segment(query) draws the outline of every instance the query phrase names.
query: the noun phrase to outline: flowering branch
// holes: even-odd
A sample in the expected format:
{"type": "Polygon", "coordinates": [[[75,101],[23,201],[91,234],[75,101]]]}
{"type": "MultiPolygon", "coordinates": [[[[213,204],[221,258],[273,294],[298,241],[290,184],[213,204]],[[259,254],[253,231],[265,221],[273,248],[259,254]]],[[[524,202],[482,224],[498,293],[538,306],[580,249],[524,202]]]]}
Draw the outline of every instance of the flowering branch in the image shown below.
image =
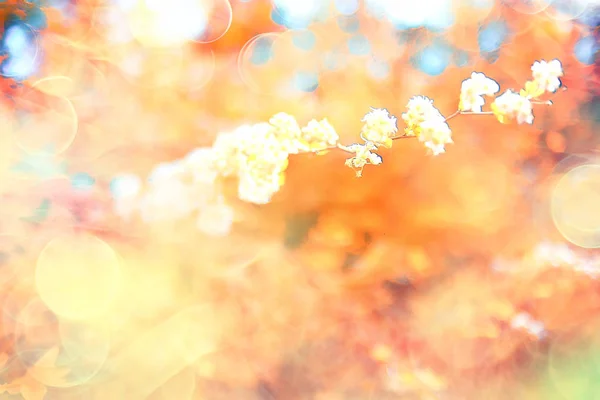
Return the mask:
{"type": "Polygon", "coordinates": [[[211,235],[226,235],[234,217],[232,208],[227,205],[219,185],[222,178],[237,177],[239,199],[256,204],[267,204],[284,183],[289,155],[305,153],[324,154],[332,150],[340,150],[353,155],[344,162],[360,177],[366,165],[380,165],[384,161],[376,152],[380,147],[391,148],[394,140],[416,138],[434,155],[445,153],[445,145],[454,143],[448,121],[460,115],[493,115],[502,123],[533,124],[533,105],[551,105],[552,101],[543,101],[538,98],[546,92],[555,92],[561,85],[559,77],[564,76],[559,59],[548,62],[541,60],[531,66],[533,79],[526,82],[524,89],[517,92],[509,89],[494,99],[490,106],[491,111],[483,111],[484,96],[493,97],[501,90],[499,84],[482,73],[474,72],[462,82],[458,110],[446,117],[433,105],[433,100],[423,96],[411,97],[401,118],[406,124],[402,134],[398,134],[397,119],[386,110],[373,108],[362,118],[363,126],[359,135],[364,143],[342,144],[336,131],[326,118],[319,121],[313,119],[302,129],[294,117],[285,113],[277,113],[268,122],[242,126],[231,132],[218,134],[213,146],[194,150],[183,159],[158,165],[149,176],[146,193],[142,194],[142,184],[138,176],[126,175],[115,178],[111,187],[116,212],[125,217],[137,210],[145,221],[182,218],[198,210],[198,228],[211,235]]]}
{"type": "MultiPolygon", "coordinates": [[[[452,114],[446,117],[444,121],[447,121],[457,116],[462,115],[493,115],[493,112],[470,112],[457,110],[452,114]]],[[[321,150],[314,151],[312,152],[317,154],[323,151],[329,150],[338,149],[351,153],[354,153],[348,147],[339,143],[333,146],[329,146],[321,150]]],[[[413,138],[417,138],[417,136],[405,135],[396,135],[390,137],[391,140],[408,139],[413,138]]],[[[532,102],[532,104],[548,104],[548,102],[532,102]]]]}
{"type": "Polygon", "coordinates": [[[559,77],[563,75],[562,66],[558,59],[550,62],[537,61],[532,65],[533,80],[526,82],[525,88],[518,93],[508,90],[500,96],[496,97],[491,106],[492,111],[481,111],[485,101],[484,96],[493,96],[500,91],[499,83],[482,73],[474,72],[462,83],[458,110],[446,118],[433,105],[433,100],[422,96],[412,97],[407,105],[407,112],[401,115],[406,125],[403,135],[397,135],[396,118],[392,116],[384,109],[374,109],[363,118],[364,125],[360,135],[365,144],[355,144],[348,146],[336,144],[337,148],[350,153],[354,153],[354,157],[348,159],[345,164],[354,169],[358,177],[362,176],[363,169],[367,164],[378,165],[382,163],[381,157],[374,153],[380,146],[391,147],[393,140],[412,137],[418,138],[434,156],[445,152],[445,145],[453,142],[447,121],[459,115],[495,115],[502,124],[515,119],[519,124],[533,122],[533,104],[552,105],[551,101],[534,100],[546,92],[555,92],[561,84],[559,77]]]}

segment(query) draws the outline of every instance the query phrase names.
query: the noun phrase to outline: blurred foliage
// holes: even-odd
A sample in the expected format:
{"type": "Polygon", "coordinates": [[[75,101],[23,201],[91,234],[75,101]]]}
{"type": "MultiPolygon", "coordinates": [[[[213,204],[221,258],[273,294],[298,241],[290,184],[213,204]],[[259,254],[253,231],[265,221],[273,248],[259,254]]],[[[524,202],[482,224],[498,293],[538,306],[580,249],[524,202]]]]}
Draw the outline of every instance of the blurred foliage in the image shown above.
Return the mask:
{"type": "MultiPolygon", "coordinates": [[[[364,1],[354,10],[351,1],[308,2],[298,11],[292,2],[202,0],[162,5],[150,16],[125,3],[73,2],[0,2],[3,50],[0,155],[0,305],[0,396],[20,396],[25,399],[251,399],[594,399],[597,388],[595,329],[600,303],[600,260],[594,250],[579,247],[562,236],[551,210],[558,181],[579,165],[599,165],[597,42],[580,40],[597,34],[597,6],[561,8],[561,1],[464,1],[426,3],[410,15],[406,9],[376,11],[386,2],[364,1]],[[357,179],[345,169],[343,154],[297,155],[290,162],[285,185],[269,205],[257,206],[237,201],[233,185],[224,188],[236,216],[232,230],[226,237],[212,238],[198,231],[195,220],[147,224],[137,216],[125,221],[114,214],[109,182],[120,172],[146,176],[157,164],[178,158],[241,124],[260,122],[283,110],[304,124],[313,118],[329,118],[346,144],[358,138],[361,116],[372,107],[383,107],[399,117],[412,95],[430,96],[446,116],[456,110],[461,81],[473,71],[485,72],[504,88],[517,88],[530,77],[533,60],[558,58],[563,62],[565,89],[552,98],[553,107],[536,108],[533,126],[503,125],[485,115],[452,119],[455,142],[442,157],[426,157],[420,145],[406,140],[383,152],[384,164],[357,179]],[[214,10],[205,29],[189,40],[142,22],[164,14],[183,24],[182,3],[190,16],[202,1],[214,10]]],[[[561,214],[592,224],[599,219],[594,176],[570,181],[574,196],[568,196],[561,214]]],[[[600,226],[583,231],[595,244],[600,226]]]]}

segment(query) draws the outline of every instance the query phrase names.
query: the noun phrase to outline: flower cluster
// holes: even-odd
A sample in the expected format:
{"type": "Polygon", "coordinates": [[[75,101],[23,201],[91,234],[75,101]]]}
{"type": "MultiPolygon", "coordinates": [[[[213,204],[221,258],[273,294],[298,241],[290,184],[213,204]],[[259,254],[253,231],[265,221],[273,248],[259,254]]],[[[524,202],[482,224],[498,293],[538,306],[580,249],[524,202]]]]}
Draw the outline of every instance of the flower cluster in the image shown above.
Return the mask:
{"type": "Polygon", "coordinates": [[[362,172],[364,167],[369,164],[374,165],[378,165],[382,163],[382,158],[377,154],[372,151],[377,150],[377,146],[371,142],[367,142],[364,144],[353,144],[346,147],[346,151],[354,153],[354,156],[346,160],[345,165],[355,170],[358,177],[362,176],[362,172]]]}
{"type": "Polygon", "coordinates": [[[510,89],[500,96],[495,99],[491,106],[492,112],[501,123],[507,123],[514,120],[519,124],[527,123],[532,124],[534,119],[533,110],[533,101],[546,92],[555,92],[561,84],[559,77],[563,76],[562,66],[559,60],[553,60],[549,62],[543,60],[534,62],[531,68],[533,77],[533,81],[527,81],[524,88],[517,93],[510,89]]]}
{"type": "Polygon", "coordinates": [[[499,84],[494,80],[488,77],[484,73],[473,72],[471,78],[464,80],[461,86],[461,90],[459,104],[459,110],[463,111],[482,112],[482,107],[485,103],[483,95],[492,96],[500,90],[499,84]]]}
{"type": "Polygon", "coordinates": [[[232,131],[218,134],[212,147],[198,148],[181,159],[157,165],[151,172],[145,185],[136,175],[126,174],[116,177],[110,185],[114,200],[115,213],[129,219],[134,212],[138,212],[142,220],[149,223],[181,219],[197,211],[197,229],[211,235],[218,236],[227,234],[234,220],[233,208],[226,203],[220,187],[222,180],[228,178],[237,178],[239,200],[257,204],[266,204],[283,186],[289,154],[322,150],[337,144],[338,135],[327,119],[310,121],[305,128],[300,128],[294,117],[284,113],[278,113],[265,123],[243,125],[232,131]]]}
{"type": "Polygon", "coordinates": [[[337,144],[339,137],[336,131],[326,118],[321,120],[322,121],[312,120],[302,129],[302,139],[301,143],[305,145],[309,151],[318,151],[337,144]]]}
{"type": "Polygon", "coordinates": [[[114,200],[114,209],[116,214],[128,220],[136,211],[143,221],[149,223],[155,223],[182,219],[190,216],[193,212],[197,212],[196,225],[200,231],[213,236],[222,236],[228,234],[234,218],[233,209],[228,205],[218,189],[217,180],[218,174],[215,168],[213,149],[207,147],[195,149],[182,159],[157,165],[150,173],[145,184],[141,180],[139,176],[132,174],[123,174],[116,177],[112,180],[110,189],[114,200]]]}
{"type": "Polygon", "coordinates": [[[533,113],[533,107],[531,101],[526,97],[514,92],[509,89],[501,95],[497,97],[491,107],[493,112],[501,123],[506,123],[511,120],[516,120],[518,124],[524,124],[522,123],[532,124],[534,118],[533,113]]]}
{"type": "Polygon", "coordinates": [[[361,130],[360,136],[366,142],[363,144],[353,144],[349,146],[338,146],[345,151],[354,154],[351,158],[347,159],[345,163],[347,167],[354,169],[357,177],[361,177],[363,169],[366,165],[378,165],[382,163],[382,158],[377,154],[373,152],[380,146],[391,148],[393,140],[397,131],[397,119],[393,116],[385,109],[372,108],[370,112],[365,115],[362,120],[364,124],[361,130]]]}
{"type": "Polygon", "coordinates": [[[407,112],[401,115],[406,124],[405,135],[418,137],[419,141],[423,142],[433,155],[438,155],[445,152],[445,145],[453,142],[451,135],[451,131],[446,121],[446,119],[437,108],[433,106],[433,100],[422,96],[417,96],[410,99],[407,105],[407,112]]]}
{"type": "Polygon", "coordinates": [[[517,92],[509,89],[493,100],[490,111],[482,111],[485,104],[484,96],[494,96],[501,89],[497,82],[480,72],[473,72],[470,77],[462,82],[458,110],[445,118],[428,97],[416,96],[410,99],[402,116],[405,126],[403,135],[398,135],[397,118],[389,113],[387,109],[373,108],[362,118],[363,126],[359,135],[364,142],[347,146],[340,144],[338,134],[327,119],[310,121],[302,128],[293,116],[282,112],[271,117],[268,122],[243,125],[232,131],[218,134],[212,147],[196,149],[180,160],[158,165],[151,173],[145,186],[134,175],[124,175],[115,180],[111,187],[115,201],[115,209],[118,214],[128,218],[136,210],[144,221],[150,222],[182,218],[197,210],[199,230],[214,235],[222,235],[228,232],[234,219],[233,209],[227,205],[220,189],[221,179],[232,178],[237,180],[238,199],[255,204],[268,204],[284,183],[289,155],[310,152],[320,154],[332,149],[339,149],[353,155],[344,162],[360,177],[366,165],[381,165],[383,160],[376,152],[381,146],[391,148],[394,139],[415,137],[434,155],[445,153],[445,145],[453,143],[452,134],[447,121],[460,114],[493,114],[502,124],[514,120],[520,124],[533,122],[533,104],[552,104],[534,100],[546,92],[555,92],[561,84],[559,77],[564,76],[559,59],[548,62],[541,60],[532,65],[533,80],[526,82],[525,88],[517,92]]]}
{"type": "Polygon", "coordinates": [[[553,93],[561,86],[561,82],[559,78],[563,76],[562,63],[556,59],[549,62],[543,60],[534,62],[531,68],[534,80],[543,91],[551,92],[553,93]]]}
{"type": "MultiPolygon", "coordinates": [[[[295,124],[288,127],[294,130],[289,132],[283,130],[290,121],[286,119],[285,123],[276,127],[268,123],[261,123],[253,125],[246,125],[230,133],[219,134],[213,147],[217,162],[217,171],[225,177],[234,176],[238,178],[238,195],[241,200],[258,204],[265,204],[269,202],[273,194],[277,192],[283,184],[285,171],[288,164],[288,156],[292,150],[297,152],[295,124]]],[[[284,122],[283,117],[277,122],[284,122]]]]}
{"type": "Polygon", "coordinates": [[[392,146],[392,137],[397,133],[397,121],[396,117],[390,115],[386,109],[380,109],[372,108],[371,112],[367,113],[362,120],[364,123],[361,133],[361,138],[378,146],[383,146],[389,148],[392,146]]]}

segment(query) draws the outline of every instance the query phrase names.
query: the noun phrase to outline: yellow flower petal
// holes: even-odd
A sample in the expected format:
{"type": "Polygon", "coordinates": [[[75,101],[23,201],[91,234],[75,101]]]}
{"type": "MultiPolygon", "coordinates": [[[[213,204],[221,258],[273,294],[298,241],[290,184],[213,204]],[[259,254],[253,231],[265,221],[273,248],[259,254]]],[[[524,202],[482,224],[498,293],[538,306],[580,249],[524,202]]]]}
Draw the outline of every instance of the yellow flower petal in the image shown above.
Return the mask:
{"type": "Polygon", "coordinates": [[[499,122],[504,124],[508,122],[508,118],[506,116],[498,107],[495,103],[492,103],[491,106],[492,111],[494,115],[495,115],[499,122]]]}
{"type": "Polygon", "coordinates": [[[520,95],[524,97],[531,98],[536,98],[543,94],[544,92],[544,88],[540,86],[538,82],[536,81],[527,81],[525,85],[525,89],[520,90],[520,95]]]}

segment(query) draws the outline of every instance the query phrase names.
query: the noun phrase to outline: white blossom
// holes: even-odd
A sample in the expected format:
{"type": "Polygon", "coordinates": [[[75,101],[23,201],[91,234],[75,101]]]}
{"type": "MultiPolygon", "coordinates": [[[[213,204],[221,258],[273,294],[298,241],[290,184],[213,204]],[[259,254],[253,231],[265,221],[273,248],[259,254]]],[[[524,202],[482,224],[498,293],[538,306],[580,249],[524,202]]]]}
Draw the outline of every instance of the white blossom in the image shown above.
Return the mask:
{"type": "Polygon", "coordinates": [[[190,187],[179,181],[173,180],[152,188],[141,197],[139,207],[141,217],[144,222],[156,222],[181,219],[189,215],[196,207],[195,199],[191,196],[192,192],[190,187]]]}
{"type": "Polygon", "coordinates": [[[377,145],[383,145],[387,147],[391,147],[391,138],[397,133],[397,119],[388,112],[388,110],[384,109],[371,108],[371,111],[364,116],[361,120],[364,124],[361,131],[361,135],[364,140],[369,141],[377,145]]]}
{"type": "Polygon", "coordinates": [[[202,232],[210,236],[220,237],[225,236],[230,232],[234,219],[234,212],[233,208],[221,202],[209,205],[201,209],[196,220],[196,227],[202,232]]]}
{"type": "Polygon", "coordinates": [[[470,78],[463,81],[461,86],[460,101],[459,107],[460,111],[482,112],[482,106],[485,104],[484,95],[491,96],[497,93],[500,88],[496,81],[487,77],[484,73],[473,72],[470,78]]]}
{"type": "Polygon", "coordinates": [[[528,124],[532,124],[534,119],[533,112],[533,108],[530,100],[509,89],[504,93],[496,98],[492,105],[492,109],[497,118],[502,122],[506,122],[514,119],[520,124],[526,123],[528,124]]]}
{"type": "Polygon", "coordinates": [[[563,76],[563,71],[561,62],[557,59],[555,59],[549,62],[543,60],[534,62],[531,68],[533,75],[534,81],[536,81],[540,87],[549,92],[554,92],[562,85],[559,77],[563,76]]]}

